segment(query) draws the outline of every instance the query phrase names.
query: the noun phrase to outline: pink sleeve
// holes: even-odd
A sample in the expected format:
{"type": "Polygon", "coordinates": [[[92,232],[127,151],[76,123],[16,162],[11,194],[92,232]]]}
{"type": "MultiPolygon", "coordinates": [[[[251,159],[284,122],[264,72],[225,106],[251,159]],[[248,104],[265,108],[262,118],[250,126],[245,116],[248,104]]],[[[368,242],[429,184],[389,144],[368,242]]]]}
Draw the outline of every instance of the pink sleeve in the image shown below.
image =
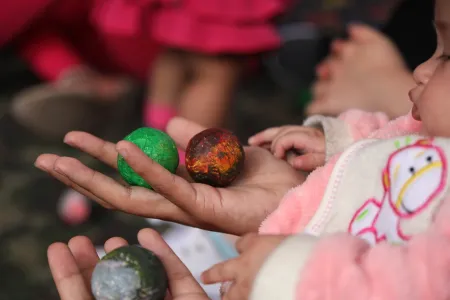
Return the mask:
{"type": "Polygon", "coordinates": [[[304,126],[319,128],[324,132],[326,143],[326,161],[335,155],[342,152],[354,143],[362,139],[369,138],[376,138],[385,139],[413,133],[419,133],[421,129],[421,122],[415,121],[409,113],[390,122],[388,118],[383,112],[372,113],[359,110],[349,110],[336,118],[321,116],[313,116],[309,118],[304,122],[304,126]]]}
{"type": "Polygon", "coordinates": [[[354,141],[357,141],[366,138],[376,131],[388,124],[389,120],[388,116],[381,112],[372,113],[359,110],[350,110],[341,114],[337,119],[344,121],[349,127],[354,141]]]}
{"type": "Polygon", "coordinates": [[[386,243],[381,243],[371,248],[364,240],[345,234],[339,234],[319,239],[300,274],[300,279],[296,291],[296,299],[306,300],[321,299],[344,299],[349,300],[372,299],[394,299],[398,300],[423,299],[443,300],[450,298],[450,231],[450,202],[448,197],[440,209],[435,221],[426,232],[416,235],[406,245],[394,245],[386,243]]]}
{"type": "Polygon", "coordinates": [[[319,115],[311,117],[304,121],[304,126],[313,127],[321,129],[324,133],[326,144],[326,160],[328,160],[335,155],[342,152],[358,140],[368,137],[372,133],[378,130],[388,123],[388,119],[387,116],[381,113],[370,113],[358,110],[351,110],[341,114],[338,118],[321,116],[319,115]]]}
{"type": "Polygon", "coordinates": [[[307,178],[305,182],[294,188],[285,194],[276,210],[271,213],[261,224],[259,230],[259,234],[295,234],[303,231],[315,214],[320,204],[325,192],[327,185],[339,156],[335,156],[327,162],[325,166],[317,168],[307,178]]]}

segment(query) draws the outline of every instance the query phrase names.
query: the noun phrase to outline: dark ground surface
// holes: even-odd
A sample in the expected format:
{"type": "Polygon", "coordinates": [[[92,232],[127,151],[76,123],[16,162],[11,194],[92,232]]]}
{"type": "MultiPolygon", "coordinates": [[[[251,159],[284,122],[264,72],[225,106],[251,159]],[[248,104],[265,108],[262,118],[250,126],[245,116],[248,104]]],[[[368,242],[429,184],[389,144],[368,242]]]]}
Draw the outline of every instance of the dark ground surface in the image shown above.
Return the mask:
{"type": "MultiPolygon", "coordinates": [[[[56,241],[66,242],[75,235],[86,235],[99,245],[111,236],[123,236],[132,243],[136,242],[136,234],[139,229],[148,226],[144,219],[117,212],[107,211],[99,207],[94,208],[94,216],[90,222],[81,226],[71,227],[61,222],[56,215],[56,205],[58,197],[64,190],[64,186],[33,167],[33,162],[39,154],[48,152],[77,157],[92,167],[114,174],[113,170],[107,169],[89,157],[58,142],[48,142],[39,139],[16,124],[8,114],[11,96],[18,90],[36,81],[23,65],[8,54],[0,53],[0,60],[0,221],[0,300],[58,299],[47,265],[46,250],[49,244],[56,241]]],[[[276,92],[273,83],[264,75],[249,78],[241,87],[234,103],[230,127],[244,140],[252,133],[270,126],[299,121],[299,113],[293,102],[276,92]]],[[[117,141],[127,133],[141,124],[137,108],[135,113],[121,122],[112,122],[108,129],[108,139],[117,141]]]]}

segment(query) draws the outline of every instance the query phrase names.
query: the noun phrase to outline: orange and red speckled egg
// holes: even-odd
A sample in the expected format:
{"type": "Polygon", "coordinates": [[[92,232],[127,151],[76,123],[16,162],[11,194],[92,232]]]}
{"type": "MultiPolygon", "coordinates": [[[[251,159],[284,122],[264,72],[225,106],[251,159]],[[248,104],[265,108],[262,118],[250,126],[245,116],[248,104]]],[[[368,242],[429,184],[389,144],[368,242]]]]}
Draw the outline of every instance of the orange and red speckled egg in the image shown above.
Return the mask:
{"type": "Polygon", "coordinates": [[[190,175],[195,182],[202,183],[218,187],[223,187],[229,185],[239,174],[242,170],[244,165],[245,155],[243,148],[238,139],[233,133],[222,129],[212,128],[203,131],[194,136],[190,141],[186,150],[186,167],[190,175]]]}

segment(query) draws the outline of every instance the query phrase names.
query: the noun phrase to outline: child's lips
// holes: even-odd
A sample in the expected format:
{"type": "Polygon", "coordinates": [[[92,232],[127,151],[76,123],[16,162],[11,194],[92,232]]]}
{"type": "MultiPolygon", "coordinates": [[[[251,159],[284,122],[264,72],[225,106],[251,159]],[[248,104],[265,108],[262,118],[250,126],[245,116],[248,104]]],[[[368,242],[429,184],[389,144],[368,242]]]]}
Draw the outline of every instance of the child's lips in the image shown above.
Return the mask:
{"type": "Polygon", "coordinates": [[[420,86],[415,86],[417,87],[412,88],[408,93],[409,98],[412,103],[416,104],[419,99],[421,94],[421,90],[420,86]]]}

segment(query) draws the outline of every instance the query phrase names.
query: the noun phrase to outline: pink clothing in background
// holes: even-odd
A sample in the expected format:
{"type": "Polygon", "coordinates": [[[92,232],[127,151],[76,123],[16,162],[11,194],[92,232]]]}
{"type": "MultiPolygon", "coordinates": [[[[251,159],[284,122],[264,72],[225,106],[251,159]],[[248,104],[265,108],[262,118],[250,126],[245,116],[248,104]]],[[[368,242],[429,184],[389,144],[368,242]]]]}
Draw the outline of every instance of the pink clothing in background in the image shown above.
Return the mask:
{"type": "Polygon", "coordinates": [[[90,65],[109,71],[116,69],[112,62],[105,53],[105,48],[99,37],[90,25],[87,16],[91,6],[91,1],[64,0],[66,1],[54,1],[48,4],[44,9],[17,32],[11,39],[12,44],[17,50],[20,56],[28,63],[31,68],[41,79],[51,81],[55,80],[59,77],[60,73],[67,69],[81,64],[90,65]]]}
{"type": "Polygon", "coordinates": [[[106,73],[125,73],[142,81],[146,80],[153,61],[160,50],[160,46],[179,48],[183,50],[213,54],[252,54],[277,48],[280,42],[271,19],[285,10],[290,0],[244,0],[223,1],[215,0],[207,3],[200,0],[170,1],[142,0],[89,0],[85,1],[69,0],[62,1],[42,0],[19,0],[5,2],[0,13],[2,24],[0,31],[0,46],[13,41],[20,54],[43,80],[55,81],[63,70],[83,63],[106,73]]]}
{"type": "Polygon", "coordinates": [[[0,47],[11,41],[11,39],[21,32],[34,20],[39,17],[54,0],[16,0],[14,1],[3,1],[0,11],[0,18],[1,22],[0,31],[0,47]]]}
{"type": "Polygon", "coordinates": [[[176,4],[171,1],[163,1],[161,8],[156,11],[153,26],[153,37],[164,45],[201,53],[216,54],[251,54],[275,49],[279,47],[281,41],[271,20],[286,9],[286,3],[282,0],[212,0],[208,1],[198,0],[183,0],[176,4]]]}
{"type": "Polygon", "coordinates": [[[56,1],[52,0],[6,1],[0,12],[0,18],[2,25],[0,29],[0,47],[10,42],[17,49],[20,55],[43,80],[55,80],[63,70],[81,63],[106,73],[125,73],[139,80],[144,81],[148,78],[148,71],[159,50],[158,44],[146,35],[135,37],[126,37],[109,34],[92,24],[90,16],[95,5],[94,0],[79,1],[75,0],[56,1]]]}
{"type": "Polygon", "coordinates": [[[92,17],[97,26],[106,32],[122,36],[143,35],[158,42],[163,46],[207,54],[252,54],[277,48],[280,44],[280,40],[272,23],[272,18],[282,13],[287,7],[288,0],[213,0],[209,1],[197,0],[182,0],[178,1],[162,0],[96,0],[92,17]]]}

